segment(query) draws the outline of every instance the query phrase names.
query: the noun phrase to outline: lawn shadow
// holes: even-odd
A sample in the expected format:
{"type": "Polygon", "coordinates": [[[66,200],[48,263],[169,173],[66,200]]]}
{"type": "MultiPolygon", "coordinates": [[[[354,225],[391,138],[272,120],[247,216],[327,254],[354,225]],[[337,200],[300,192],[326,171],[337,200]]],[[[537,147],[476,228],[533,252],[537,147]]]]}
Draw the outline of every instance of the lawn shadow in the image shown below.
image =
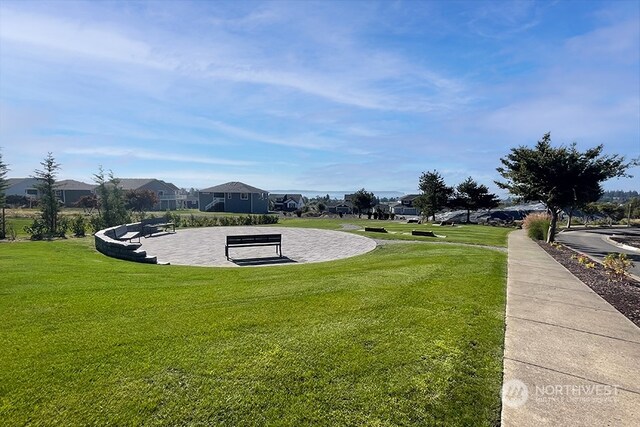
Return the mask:
{"type": "Polygon", "coordinates": [[[285,256],[281,257],[277,256],[275,257],[249,258],[235,259],[228,260],[239,266],[251,266],[272,265],[285,264],[296,263],[298,262],[285,256]]]}

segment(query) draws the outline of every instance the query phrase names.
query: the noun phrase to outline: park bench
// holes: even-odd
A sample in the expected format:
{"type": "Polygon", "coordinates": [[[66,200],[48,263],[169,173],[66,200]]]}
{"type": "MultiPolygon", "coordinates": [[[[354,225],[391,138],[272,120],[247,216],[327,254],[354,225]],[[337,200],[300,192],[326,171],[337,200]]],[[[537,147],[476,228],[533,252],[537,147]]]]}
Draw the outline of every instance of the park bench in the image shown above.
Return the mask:
{"type": "Polygon", "coordinates": [[[137,238],[140,243],[140,233],[136,231],[128,231],[127,226],[122,224],[114,229],[114,235],[116,240],[129,241],[130,243],[132,239],[137,238]]]}
{"type": "Polygon", "coordinates": [[[432,232],[434,231],[420,230],[412,230],[411,234],[417,236],[438,237],[432,232]]]}
{"type": "Polygon", "coordinates": [[[175,223],[169,222],[164,218],[160,217],[161,218],[153,218],[145,219],[141,221],[141,228],[143,237],[148,237],[152,235],[161,231],[167,232],[170,228],[175,234],[175,223]]]}
{"type": "Polygon", "coordinates": [[[368,232],[372,232],[387,233],[387,230],[383,227],[365,227],[365,231],[368,232]]]}
{"type": "Polygon", "coordinates": [[[281,241],[282,241],[281,234],[261,234],[259,235],[232,235],[226,236],[225,255],[228,261],[229,259],[229,248],[238,247],[267,246],[276,246],[276,252],[282,258],[281,241]]]}

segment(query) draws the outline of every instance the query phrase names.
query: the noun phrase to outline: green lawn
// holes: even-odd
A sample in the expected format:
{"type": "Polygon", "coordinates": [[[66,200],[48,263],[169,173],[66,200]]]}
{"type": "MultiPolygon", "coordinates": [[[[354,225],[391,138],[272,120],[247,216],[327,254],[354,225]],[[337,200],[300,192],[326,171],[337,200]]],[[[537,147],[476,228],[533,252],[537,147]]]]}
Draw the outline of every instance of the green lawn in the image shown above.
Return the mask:
{"type": "Polygon", "coordinates": [[[451,245],[385,245],[366,255],[328,263],[256,268],[209,268],[145,265],[110,259],[94,251],[91,238],[61,241],[2,243],[0,247],[0,417],[1,425],[390,425],[495,425],[499,424],[504,320],[506,255],[500,251],[451,245]]]}
{"type": "Polygon", "coordinates": [[[384,227],[389,233],[378,233],[359,231],[344,230],[354,232],[374,238],[381,239],[409,240],[438,242],[439,241],[506,247],[508,234],[513,228],[487,226],[471,224],[459,224],[454,227],[425,224],[410,224],[393,221],[385,221],[350,218],[339,219],[315,218],[283,218],[277,226],[304,227],[339,230],[343,230],[344,224],[350,224],[361,228],[368,227],[384,227]],[[415,236],[410,235],[412,230],[420,230],[433,231],[439,238],[415,236]]]}

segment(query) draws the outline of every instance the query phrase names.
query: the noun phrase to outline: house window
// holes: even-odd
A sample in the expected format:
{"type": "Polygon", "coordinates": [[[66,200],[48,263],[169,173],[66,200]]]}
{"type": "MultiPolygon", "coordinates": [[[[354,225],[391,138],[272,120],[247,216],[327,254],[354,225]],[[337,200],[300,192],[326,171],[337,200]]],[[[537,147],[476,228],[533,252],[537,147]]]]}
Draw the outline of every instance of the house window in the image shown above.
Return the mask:
{"type": "Polygon", "coordinates": [[[27,196],[37,196],[37,189],[26,189],[25,191],[27,196]]]}
{"type": "Polygon", "coordinates": [[[241,200],[247,200],[249,199],[248,194],[249,193],[241,193],[241,200]]]}

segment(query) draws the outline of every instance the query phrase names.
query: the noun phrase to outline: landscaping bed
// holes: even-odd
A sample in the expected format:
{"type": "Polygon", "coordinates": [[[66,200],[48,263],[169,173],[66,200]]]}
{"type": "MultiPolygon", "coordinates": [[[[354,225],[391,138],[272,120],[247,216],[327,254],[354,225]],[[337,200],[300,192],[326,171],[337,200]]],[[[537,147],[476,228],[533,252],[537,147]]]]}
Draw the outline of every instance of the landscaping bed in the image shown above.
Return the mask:
{"type": "Polygon", "coordinates": [[[595,263],[594,268],[588,268],[581,264],[575,259],[572,258],[575,252],[565,247],[552,246],[543,242],[539,242],[539,245],[557,261],[566,268],[574,275],[629,319],[636,325],[640,326],[640,283],[629,276],[618,282],[612,281],[602,265],[595,263]]]}
{"type": "Polygon", "coordinates": [[[632,236],[612,236],[611,239],[612,240],[618,243],[634,247],[640,249],[640,237],[632,236]]]}

